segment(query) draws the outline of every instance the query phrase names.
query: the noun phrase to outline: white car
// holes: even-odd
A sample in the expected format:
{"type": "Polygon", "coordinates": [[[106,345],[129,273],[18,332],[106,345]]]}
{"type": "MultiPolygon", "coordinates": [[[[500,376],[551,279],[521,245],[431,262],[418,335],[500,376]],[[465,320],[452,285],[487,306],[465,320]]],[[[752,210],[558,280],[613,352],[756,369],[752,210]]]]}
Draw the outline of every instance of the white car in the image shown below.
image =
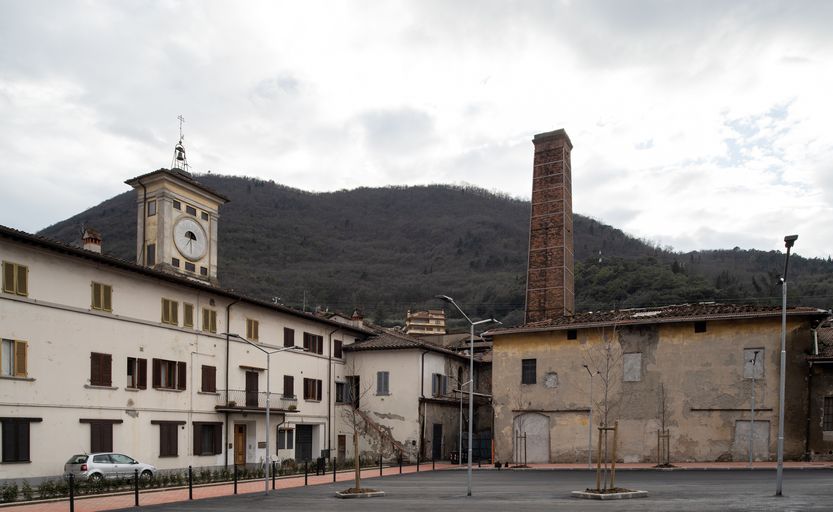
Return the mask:
{"type": "Polygon", "coordinates": [[[64,475],[67,479],[71,473],[78,480],[99,481],[106,478],[110,479],[119,478],[132,478],[137,470],[140,477],[150,479],[155,475],[157,468],[151,465],[139,462],[128,456],[117,453],[108,452],[106,453],[98,453],[74,455],[68,460],[64,467],[64,475]]]}

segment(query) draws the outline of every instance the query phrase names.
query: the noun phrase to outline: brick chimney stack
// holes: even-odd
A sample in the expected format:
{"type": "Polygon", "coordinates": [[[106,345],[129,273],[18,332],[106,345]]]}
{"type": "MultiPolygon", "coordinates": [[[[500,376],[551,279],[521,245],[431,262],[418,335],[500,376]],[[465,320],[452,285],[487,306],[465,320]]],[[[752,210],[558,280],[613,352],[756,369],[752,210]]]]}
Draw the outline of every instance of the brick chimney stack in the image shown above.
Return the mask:
{"type": "Polygon", "coordinates": [[[530,226],[530,237],[525,314],[525,324],[574,314],[574,267],[571,180],[571,156],[572,144],[564,129],[535,135],[533,140],[534,148],[532,202],[530,226]]]}
{"type": "Polygon", "coordinates": [[[101,254],[102,250],[102,239],[100,233],[96,230],[90,228],[86,228],[84,232],[82,239],[84,249],[90,251],[101,254]]]}

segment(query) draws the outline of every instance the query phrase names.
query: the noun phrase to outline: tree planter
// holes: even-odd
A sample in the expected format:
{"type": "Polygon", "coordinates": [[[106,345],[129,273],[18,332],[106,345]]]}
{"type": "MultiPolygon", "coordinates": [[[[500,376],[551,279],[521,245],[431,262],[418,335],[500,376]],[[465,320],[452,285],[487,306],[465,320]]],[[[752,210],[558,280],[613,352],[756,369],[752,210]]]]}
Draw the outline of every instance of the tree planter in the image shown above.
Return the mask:
{"type": "Polygon", "coordinates": [[[385,495],[385,492],[379,490],[367,488],[358,489],[350,488],[343,491],[336,492],[336,497],[343,499],[364,498],[380,497],[385,495]]]}
{"type": "Polygon", "coordinates": [[[573,497],[585,499],[608,500],[615,500],[639,498],[644,498],[648,496],[648,492],[639,490],[636,491],[622,488],[616,488],[600,492],[593,489],[588,489],[584,491],[574,491],[571,493],[573,497]]]}

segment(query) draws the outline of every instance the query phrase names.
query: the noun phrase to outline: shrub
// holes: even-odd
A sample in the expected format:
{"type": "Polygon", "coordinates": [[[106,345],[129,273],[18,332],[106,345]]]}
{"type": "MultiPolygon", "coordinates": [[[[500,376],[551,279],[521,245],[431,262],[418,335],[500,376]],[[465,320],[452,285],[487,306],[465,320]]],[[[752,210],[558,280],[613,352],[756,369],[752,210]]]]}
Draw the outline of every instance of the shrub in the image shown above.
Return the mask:
{"type": "Polygon", "coordinates": [[[29,481],[24,481],[21,487],[21,491],[24,499],[28,501],[33,499],[33,490],[31,486],[28,482],[29,481]]]}
{"type": "Polygon", "coordinates": [[[45,480],[39,485],[38,490],[38,494],[39,498],[44,499],[48,499],[54,497],[56,493],[55,487],[55,483],[51,480],[45,480]]]}
{"type": "Polygon", "coordinates": [[[12,483],[3,485],[0,489],[0,494],[3,502],[8,503],[16,501],[19,493],[19,491],[16,483],[12,483]]]}

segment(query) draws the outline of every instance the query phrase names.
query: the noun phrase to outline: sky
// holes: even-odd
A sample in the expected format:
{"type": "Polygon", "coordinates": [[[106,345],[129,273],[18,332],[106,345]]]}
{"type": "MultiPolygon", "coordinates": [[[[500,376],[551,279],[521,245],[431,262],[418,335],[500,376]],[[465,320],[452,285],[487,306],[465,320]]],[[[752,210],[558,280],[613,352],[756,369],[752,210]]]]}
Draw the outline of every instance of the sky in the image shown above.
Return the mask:
{"type": "Polygon", "coordinates": [[[207,1],[82,1],[0,0],[0,177],[4,186],[0,223],[34,233],[128,189],[123,180],[170,165],[181,116],[191,171],[251,176],[311,191],[436,183],[469,184],[521,198],[530,198],[534,134],[564,128],[572,139],[573,209],[652,243],[682,251],[737,247],[781,251],[785,234],[800,234],[794,252],[809,257],[829,257],[833,238],[833,1],[565,1],[207,1]]]}

